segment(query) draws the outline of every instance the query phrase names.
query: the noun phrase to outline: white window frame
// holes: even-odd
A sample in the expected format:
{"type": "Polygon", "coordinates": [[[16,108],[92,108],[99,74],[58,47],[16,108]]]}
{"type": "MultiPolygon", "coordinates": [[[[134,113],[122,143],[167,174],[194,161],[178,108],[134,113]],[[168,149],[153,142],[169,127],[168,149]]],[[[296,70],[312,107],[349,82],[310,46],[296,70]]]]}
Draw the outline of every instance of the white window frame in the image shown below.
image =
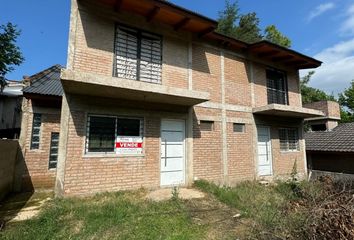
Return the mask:
{"type": "MultiPolygon", "coordinates": [[[[114,145],[118,136],[117,133],[117,123],[118,119],[129,119],[140,120],[140,129],[139,136],[142,137],[143,141],[143,149],[144,147],[144,143],[145,139],[144,134],[145,124],[144,126],[145,119],[142,117],[138,117],[134,116],[132,117],[128,116],[114,115],[105,115],[91,114],[87,114],[86,125],[86,132],[85,147],[84,151],[85,155],[104,155],[125,156],[131,156],[128,154],[116,154],[115,150],[115,146],[112,152],[100,152],[88,151],[90,130],[89,132],[90,126],[90,117],[114,118],[115,118],[115,136],[114,145]]],[[[132,137],[137,137],[135,136],[131,136],[132,137]]],[[[125,137],[129,137],[129,136],[125,136],[125,137]]]]}
{"type": "Polygon", "coordinates": [[[300,150],[300,143],[299,132],[298,128],[280,128],[278,129],[279,139],[279,143],[280,151],[283,152],[299,152],[300,150]],[[289,136],[289,131],[295,131],[297,139],[296,140],[296,149],[290,149],[289,136]],[[285,130],[285,135],[286,137],[285,142],[286,140],[287,149],[282,149],[281,142],[282,141],[280,136],[280,132],[281,130],[285,130]]]}

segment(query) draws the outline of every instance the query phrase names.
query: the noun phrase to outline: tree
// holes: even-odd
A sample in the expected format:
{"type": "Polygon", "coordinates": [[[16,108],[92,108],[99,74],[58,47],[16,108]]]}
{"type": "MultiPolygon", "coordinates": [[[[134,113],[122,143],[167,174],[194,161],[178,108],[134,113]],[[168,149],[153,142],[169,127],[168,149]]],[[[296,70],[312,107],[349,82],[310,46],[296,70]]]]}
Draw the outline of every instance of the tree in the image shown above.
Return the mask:
{"type": "Polygon", "coordinates": [[[219,13],[218,25],[217,32],[224,34],[228,36],[235,37],[236,29],[236,24],[237,22],[240,18],[238,4],[237,2],[232,3],[228,0],[226,0],[225,5],[226,5],[224,10],[220,12],[219,13]]]}
{"type": "Polygon", "coordinates": [[[239,25],[236,28],[235,34],[236,33],[235,37],[239,40],[249,43],[253,43],[262,40],[263,36],[261,34],[261,30],[259,27],[259,23],[260,21],[255,12],[254,12],[243,15],[242,14],[239,21],[239,25]]]}
{"type": "Polygon", "coordinates": [[[21,52],[19,48],[16,44],[17,37],[20,35],[20,31],[16,30],[17,26],[12,24],[13,23],[8,23],[5,25],[0,25],[0,75],[4,80],[4,76],[8,73],[14,70],[13,65],[20,65],[24,60],[24,59],[21,52]]]}
{"type": "Polygon", "coordinates": [[[308,86],[309,82],[310,82],[311,78],[315,73],[314,71],[310,71],[309,73],[300,80],[300,85],[302,97],[302,103],[305,104],[318,101],[327,100],[332,101],[336,101],[335,97],[333,95],[329,95],[327,94],[323,91],[319,89],[308,86]]]}
{"type": "Polygon", "coordinates": [[[289,48],[291,47],[291,40],[280,32],[276,27],[275,25],[270,25],[265,29],[264,33],[265,33],[264,39],[279,45],[284,47],[289,48]]]}
{"type": "Polygon", "coordinates": [[[354,80],[352,80],[350,84],[350,87],[345,89],[343,92],[339,94],[339,102],[342,108],[341,110],[341,114],[342,122],[353,122],[354,120],[354,80]]]}
{"type": "Polygon", "coordinates": [[[279,45],[286,47],[290,47],[291,43],[290,39],[285,36],[273,25],[268,26],[264,31],[266,35],[262,37],[262,32],[259,25],[260,21],[255,12],[244,14],[240,14],[240,11],[237,0],[231,4],[230,0],[226,0],[225,9],[219,13],[218,24],[217,32],[237,39],[248,43],[252,43],[257,42],[263,39],[267,40],[279,45]]]}

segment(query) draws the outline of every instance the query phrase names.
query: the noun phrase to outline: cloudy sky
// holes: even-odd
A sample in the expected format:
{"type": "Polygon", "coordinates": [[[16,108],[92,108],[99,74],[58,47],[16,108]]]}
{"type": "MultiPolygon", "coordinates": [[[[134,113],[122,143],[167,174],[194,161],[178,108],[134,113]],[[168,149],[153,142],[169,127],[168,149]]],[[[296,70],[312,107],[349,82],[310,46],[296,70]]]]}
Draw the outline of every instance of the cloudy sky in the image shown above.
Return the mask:
{"type": "MultiPolygon", "coordinates": [[[[316,58],[324,62],[322,67],[318,68],[310,84],[327,92],[336,94],[344,89],[354,77],[354,0],[310,0],[239,0],[241,12],[245,13],[255,11],[259,17],[263,28],[270,24],[274,24],[293,41],[292,49],[316,58]]],[[[19,43],[26,59],[24,63],[13,72],[7,75],[7,79],[22,79],[22,75],[30,75],[56,63],[66,65],[66,59],[69,11],[69,0],[25,0],[12,0],[1,3],[0,24],[10,21],[18,25],[22,32],[19,43]]],[[[218,17],[218,12],[224,8],[224,0],[172,0],[172,2],[215,19],[218,17]]],[[[302,75],[307,73],[302,71],[302,75]]]]}

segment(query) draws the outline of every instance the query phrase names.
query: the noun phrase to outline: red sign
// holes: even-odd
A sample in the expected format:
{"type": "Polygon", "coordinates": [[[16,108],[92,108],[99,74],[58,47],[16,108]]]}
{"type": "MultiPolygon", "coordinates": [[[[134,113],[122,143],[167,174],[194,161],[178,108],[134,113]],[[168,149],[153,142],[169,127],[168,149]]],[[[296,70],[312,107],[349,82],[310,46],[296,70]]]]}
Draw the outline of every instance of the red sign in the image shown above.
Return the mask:
{"type": "Polygon", "coordinates": [[[117,142],[116,144],[116,148],[142,148],[142,143],[140,142],[117,142]]]}

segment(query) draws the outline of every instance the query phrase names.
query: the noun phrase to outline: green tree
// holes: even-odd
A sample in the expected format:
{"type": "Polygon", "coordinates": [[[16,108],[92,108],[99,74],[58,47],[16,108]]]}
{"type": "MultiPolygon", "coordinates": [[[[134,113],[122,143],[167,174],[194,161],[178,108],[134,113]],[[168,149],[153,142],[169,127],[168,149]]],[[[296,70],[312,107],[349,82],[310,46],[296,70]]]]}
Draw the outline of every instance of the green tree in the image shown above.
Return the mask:
{"type": "Polygon", "coordinates": [[[285,36],[273,25],[268,26],[264,31],[266,35],[264,36],[262,35],[262,31],[260,27],[260,20],[257,16],[255,12],[244,14],[240,14],[240,10],[237,1],[230,2],[230,0],[226,0],[225,9],[219,13],[217,33],[218,32],[237,39],[248,43],[252,43],[257,42],[263,39],[267,40],[285,47],[290,47],[291,43],[290,39],[285,36]]]}
{"type": "Polygon", "coordinates": [[[354,80],[352,80],[350,84],[350,87],[345,89],[343,92],[339,94],[339,102],[341,106],[341,114],[342,122],[354,122],[354,80]]]}
{"type": "Polygon", "coordinates": [[[219,12],[218,25],[217,32],[224,34],[228,36],[235,37],[236,31],[237,26],[236,25],[238,21],[240,18],[239,11],[238,2],[231,3],[229,0],[226,0],[225,4],[225,8],[224,10],[219,12]]]}
{"type": "Polygon", "coordinates": [[[270,25],[265,29],[264,33],[265,33],[264,39],[277,44],[284,47],[289,48],[291,47],[291,40],[280,32],[276,27],[275,25],[270,25]]]}
{"type": "Polygon", "coordinates": [[[335,97],[333,95],[329,95],[327,94],[323,91],[319,89],[311,87],[308,85],[311,79],[311,78],[315,73],[314,71],[310,71],[309,73],[300,80],[300,85],[302,97],[302,103],[305,104],[313,102],[325,100],[336,101],[335,97]]]}
{"type": "Polygon", "coordinates": [[[14,65],[20,65],[24,60],[24,59],[21,52],[19,48],[16,44],[17,39],[20,34],[20,30],[17,30],[17,26],[12,24],[13,23],[9,23],[1,25],[0,26],[0,76],[3,78],[8,73],[14,70],[14,65]]]}
{"type": "Polygon", "coordinates": [[[255,12],[254,12],[243,15],[241,15],[238,26],[236,28],[235,33],[235,37],[239,40],[249,43],[253,43],[262,40],[263,36],[261,34],[261,30],[259,26],[260,21],[255,12]]]}

